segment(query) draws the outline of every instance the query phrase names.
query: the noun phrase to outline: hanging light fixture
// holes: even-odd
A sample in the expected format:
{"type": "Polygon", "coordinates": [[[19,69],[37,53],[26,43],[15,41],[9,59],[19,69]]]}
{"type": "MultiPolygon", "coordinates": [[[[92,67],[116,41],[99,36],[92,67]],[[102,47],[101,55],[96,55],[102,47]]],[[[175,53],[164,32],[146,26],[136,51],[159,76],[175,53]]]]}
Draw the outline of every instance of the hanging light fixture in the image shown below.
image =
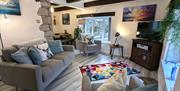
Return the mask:
{"type": "Polygon", "coordinates": [[[54,7],[51,6],[50,8],[50,12],[53,13],[54,13],[54,7]]]}

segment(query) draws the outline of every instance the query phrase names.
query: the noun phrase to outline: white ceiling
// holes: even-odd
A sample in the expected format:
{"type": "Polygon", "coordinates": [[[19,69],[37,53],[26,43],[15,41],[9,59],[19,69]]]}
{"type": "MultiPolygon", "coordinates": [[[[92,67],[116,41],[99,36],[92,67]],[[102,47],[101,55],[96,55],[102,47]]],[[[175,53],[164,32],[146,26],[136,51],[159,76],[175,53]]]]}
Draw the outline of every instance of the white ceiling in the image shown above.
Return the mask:
{"type": "Polygon", "coordinates": [[[56,7],[61,7],[66,6],[79,9],[84,9],[84,3],[86,2],[97,1],[95,0],[83,0],[76,2],[71,3],[67,3],[66,0],[51,0],[49,1],[57,4],[61,4],[58,6],[53,6],[56,7]]]}

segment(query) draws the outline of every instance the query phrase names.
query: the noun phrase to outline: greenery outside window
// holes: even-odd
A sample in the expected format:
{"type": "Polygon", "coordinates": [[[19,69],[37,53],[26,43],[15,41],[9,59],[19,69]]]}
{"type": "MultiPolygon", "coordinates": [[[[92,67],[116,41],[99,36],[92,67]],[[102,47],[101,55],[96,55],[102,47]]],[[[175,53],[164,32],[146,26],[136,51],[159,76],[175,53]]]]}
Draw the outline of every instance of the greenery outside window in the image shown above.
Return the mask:
{"type": "MultiPolygon", "coordinates": [[[[170,28],[168,35],[169,33],[168,38],[169,41],[167,43],[168,46],[167,51],[167,55],[165,59],[167,60],[165,61],[172,61],[170,62],[180,63],[180,59],[179,54],[180,56],[180,49],[179,51],[180,46],[178,45],[180,45],[177,41],[176,43],[172,42],[174,40],[171,40],[174,36],[173,32],[176,32],[174,31],[179,32],[175,30],[177,29],[173,27],[171,27],[171,30],[170,28]]],[[[180,24],[180,19],[177,18],[180,16],[180,9],[176,9],[178,10],[175,10],[174,14],[175,14],[174,20],[179,22],[180,24]]]]}
{"type": "Polygon", "coordinates": [[[79,25],[82,30],[82,33],[89,36],[93,36],[93,39],[96,40],[106,41],[110,41],[111,27],[111,17],[88,17],[83,19],[85,20],[84,23],[84,24],[79,25]]]}
{"type": "Polygon", "coordinates": [[[172,91],[169,89],[173,89],[176,81],[180,66],[180,49],[179,51],[180,45],[180,39],[179,41],[180,35],[179,36],[180,32],[179,29],[180,27],[178,26],[180,23],[180,18],[179,20],[180,14],[180,9],[175,9],[173,15],[175,17],[171,17],[173,18],[172,20],[176,23],[172,23],[172,24],[169,28],[169,29],[167,37],[166,50],[165,61],[163,63],[164,67],[163,65],[165,77],[166,79],[167,91],[172,91]]]}

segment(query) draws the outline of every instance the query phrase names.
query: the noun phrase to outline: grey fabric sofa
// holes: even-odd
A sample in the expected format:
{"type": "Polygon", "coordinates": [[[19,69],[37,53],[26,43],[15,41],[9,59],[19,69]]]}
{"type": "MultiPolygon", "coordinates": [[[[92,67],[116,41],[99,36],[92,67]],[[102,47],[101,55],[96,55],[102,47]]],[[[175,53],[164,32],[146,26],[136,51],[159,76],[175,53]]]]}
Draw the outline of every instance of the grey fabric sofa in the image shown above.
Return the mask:
{"type": "Polygon", "coordinates": [[[95,40],[94,39],[94,44],[89,44],[86,42],[80,40],[76,40],[76,46],[79,51],[80,49],[80,53],[83,53],[87,55],[90,53],[93,53],[101,51],[101,41],[95,40]]]}
{"type": "Polygon", "coordinates": [[[15,47],[13,46],[9,48],[3,49],[2,53],[5,60],[5,62],[0,63],[0,74],[2,77],[2,81],[7,84],[10,85],[14,86],[18,88],[30,90],[35,91],[44,91],[44,90],[54,79],[70,65],[73,60],[75,56],[74,49],[74,47],[69,45],[65,45],[63,46],[64,52],[60,53],[56,55],[50,59],[47,60],[40,65],[24,64],[20,64],[13,62],[13,60],[10,56],[10,54],[18,50],[16,47],[30,46],[41,43],[48,42],[44,39],[39,39],[41,40],[32,41],[25,43],[19,44],[15,47]]]}

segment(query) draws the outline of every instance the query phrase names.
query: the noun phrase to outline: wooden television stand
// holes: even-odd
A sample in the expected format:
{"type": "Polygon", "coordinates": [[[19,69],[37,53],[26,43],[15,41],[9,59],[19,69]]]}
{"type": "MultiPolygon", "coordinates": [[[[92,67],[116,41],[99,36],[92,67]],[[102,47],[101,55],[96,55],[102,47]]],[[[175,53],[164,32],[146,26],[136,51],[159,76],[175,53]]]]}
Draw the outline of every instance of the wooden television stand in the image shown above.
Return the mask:
{"type": "Polygon", "coordinates": [[[132,50],[130,60],[152,71],[153,70],[157,70],[159,65],[160,58],[162,49],[162,43],[156,41],[152,41],[140,39],[133,39],[132,50]]]}

